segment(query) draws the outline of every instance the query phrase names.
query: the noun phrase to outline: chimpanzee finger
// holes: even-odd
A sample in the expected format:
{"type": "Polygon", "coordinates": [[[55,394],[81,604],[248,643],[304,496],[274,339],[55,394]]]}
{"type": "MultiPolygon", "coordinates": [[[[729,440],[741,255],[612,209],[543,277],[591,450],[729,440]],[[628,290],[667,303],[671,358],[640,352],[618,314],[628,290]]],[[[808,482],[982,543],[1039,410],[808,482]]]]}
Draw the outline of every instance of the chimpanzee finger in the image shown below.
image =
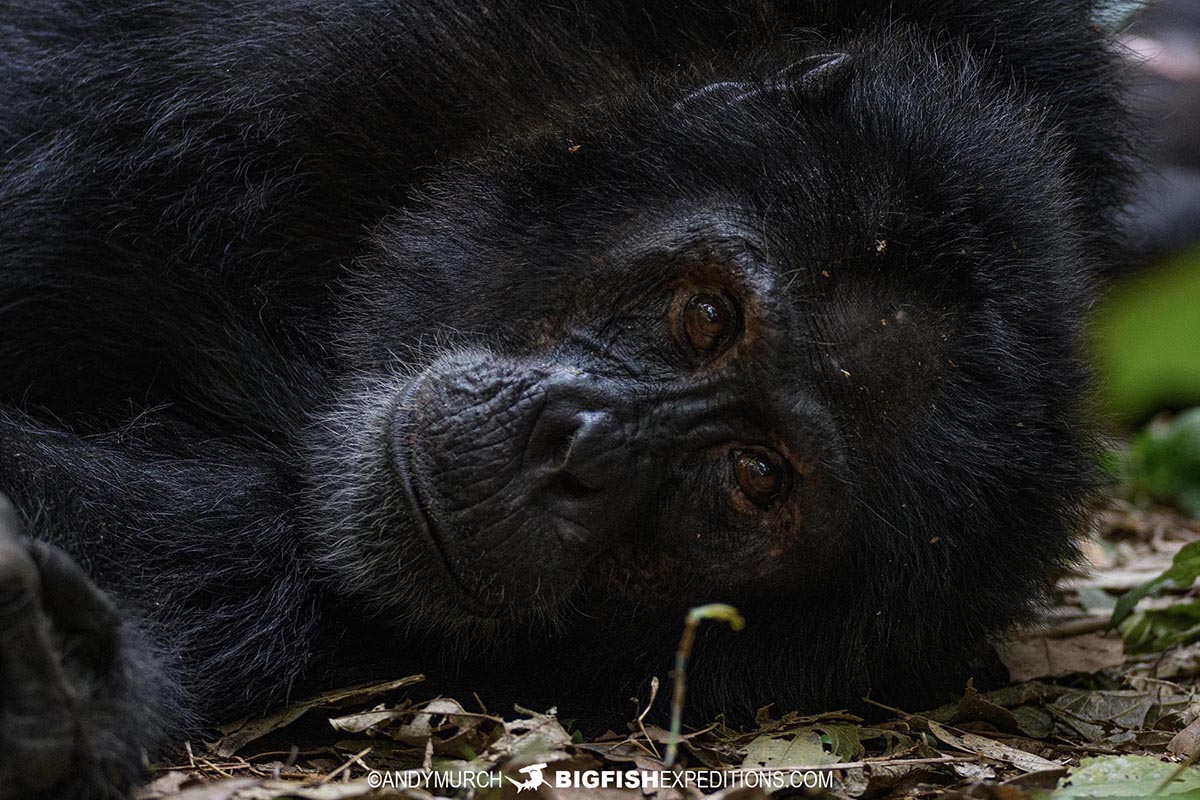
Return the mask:
{"type": "Polygon", "coordinates": [[[19,518],[14,507],[5,495],[0,492],[0,542],[6,537],[16,538],[20,529],[19,518]]]}
{"type": "Polygon", "coordinates": [[[60,549],[44,543],[36,541],[29,543],[29,552],[38,568],[42,585],[41,600],[43,609],[49,614],[56,630],[81,634],[110,646],[115,636],[120,620],[116,607],[110,599],[94,584],[73,559],[60,549]]]}
{"type": "Polygon", "coordinates": [[[0,743],[4,760],[21,766],[18,775],[6,775],[6,780],[20,780],[31,792],[51,788],[70,774],[75,747],[74,698],[56,654],[49,621],[39,604],[40,581],[36,565],[23,544],[10,529],[0,526],[0,743]]]}
{"type": "MultiPolygon", "coordinates": [[[[41,585],[40,598],[44,610],[49,614],[56,629],[88,636],[98,650],[111,653],[120,619],[115,605],[87,576],[74,560],[61,550],[43,542],[29,541],[24,544],[34,562],[41,585]]],[[[19,520],[15,510],[4,495],[0,494],[0,539],[18,540],[19,520]]]]}

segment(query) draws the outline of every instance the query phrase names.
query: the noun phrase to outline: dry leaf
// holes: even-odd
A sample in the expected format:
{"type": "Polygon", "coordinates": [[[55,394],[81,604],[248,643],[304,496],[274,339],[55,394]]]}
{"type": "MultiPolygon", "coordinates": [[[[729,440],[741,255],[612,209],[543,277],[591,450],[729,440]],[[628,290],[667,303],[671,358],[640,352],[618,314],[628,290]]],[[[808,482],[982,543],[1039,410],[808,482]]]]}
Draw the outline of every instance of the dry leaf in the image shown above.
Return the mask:
{"type": "Polygon", "coordinates": [[[1008,763],[1026,772],[1032,772],[1053,769],[1060,769],[1062,765],[1025,751],[979,735],[968,733],[956,734],[935,722],[926,720],[930,730],[940,741],[962,750],[991,759],[1008,763]]]}
{"type": "Polygon", "coordinates": [[[1014,681],[1025,681],[1048,677],[1059,677],[1078,673],[1093,674],[1106,668],[1121,665],[1125,659],[1121,639],[1092,633],[1072,637],[1058,638],[1037,637],[1009,642],[1001,649],[1000,656],[1014,681]]]}
{"type": "Polygon", "coordinates": [[[211,751],[223,757],[233,756],[247,744],[273,731],[286,726],[314,708],[335,707],[359,703],[366,705],[373,699],[423,681],[424,675],[413,675],[401,679],[364,685],[324,693],[315,697],[300,701],[262,717],[241,719],[220,728],[224,736],[218,742],[207,745],[211,751]]]}
{"type": "Polygon", "coordinates": [[[1183,729],[1176,733],[1167,746],[1168,752],[1180,756],[1189,757],[1200,748],[1200,718],[1197,718],[1183,729]]]}

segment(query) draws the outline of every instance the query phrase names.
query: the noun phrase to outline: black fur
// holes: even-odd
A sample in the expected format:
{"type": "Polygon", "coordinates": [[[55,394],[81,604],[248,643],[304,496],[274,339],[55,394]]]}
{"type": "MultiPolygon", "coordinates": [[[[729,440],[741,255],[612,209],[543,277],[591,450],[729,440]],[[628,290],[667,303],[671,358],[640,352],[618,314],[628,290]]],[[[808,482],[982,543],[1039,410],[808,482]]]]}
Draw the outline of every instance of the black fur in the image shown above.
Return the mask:
{"type": "MultiPolygon", "coordinates": [[[[1051,572],[1071,559],[1078,512],[1091,482],[1089,433],[1079,411],[1086,376],[1075,342],[1096,276],[1114,250],[1111,215],[1123,200],[1128,164],[1115,61],[1084,0],[910,0],[906,2],[427,2],[6,1],[0,15],[0,490],[11,497],[29,534],[68,553],[119,607],[121,634],[103,669],[72,669],[80,758],[66,760],[56,797],[118,793],[149,749],[204,722],[253,711],[339,679],[395,676],[416,665],[494,697],[544,696],[597,714],[667,667],[685,608],[709,600],[735,601],[749,620],[743,634],[709,631],[699,642],[688,699],[695,714],[842,705],[873,689],[904,700],[961,673],[981,644],[1033,609],[1051,572]],[[528,400],[581,392],[610,411],[602,456],[623,459],[541,507],[479,489],[547,424],[476,402],[482,386],[528,400]],[[698,412],[675,396],[710,383],[735,440],[777,437],[795,476],[784,510],[758,513],[730,494],[725,457],[675,458],[676,439],[645,431],[698,412]],[[707,361],[663,333],[664,298],[694,271],[745,302],[737,346],[707,361]],[[398,470],[411,446],[413,481],[441,523],[442,566],[422,538],[398,470]],[[470,605],[491,590],[506,598],[491,616],[470,605]],[[553,526],[570,503],[575,539],[553,526]],[[99,673],[118,687],[92,690],[99,673]]],[[[0,679],[0,796],[30,796],[6,742],[24,685],[10,662],[0,679]]],[[[17,601],[32,593],[30,563],[8,542],[17,601]]],[[[42,610],[56,631],[52,576],[42,567],[42,610]]]]}

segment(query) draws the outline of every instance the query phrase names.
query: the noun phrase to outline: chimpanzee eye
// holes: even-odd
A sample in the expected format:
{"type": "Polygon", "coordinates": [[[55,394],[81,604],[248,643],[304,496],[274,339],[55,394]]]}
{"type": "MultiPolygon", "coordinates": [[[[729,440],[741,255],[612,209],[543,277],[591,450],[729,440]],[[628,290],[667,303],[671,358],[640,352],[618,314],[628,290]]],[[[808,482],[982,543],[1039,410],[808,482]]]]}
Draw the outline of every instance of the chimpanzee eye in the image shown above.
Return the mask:
{"type": "Polygon", "coordinates": [[[688,342],[696,351],[704,353],[714,352],[735,335],[738,322],[736,310],[726,298],[715,294],[702,293],[694,296],[687,302],[683,312],[683,329],[688,342]]]}
{"type": "Polygon", "coordinates": [[[779,495],[785,479],[786,469],[782,457],[772,451],[755,449],[756,450],[731,450],[731,457],[736,481],[741,491],[750,501],[759,506],[767,506],[779,495]]]}

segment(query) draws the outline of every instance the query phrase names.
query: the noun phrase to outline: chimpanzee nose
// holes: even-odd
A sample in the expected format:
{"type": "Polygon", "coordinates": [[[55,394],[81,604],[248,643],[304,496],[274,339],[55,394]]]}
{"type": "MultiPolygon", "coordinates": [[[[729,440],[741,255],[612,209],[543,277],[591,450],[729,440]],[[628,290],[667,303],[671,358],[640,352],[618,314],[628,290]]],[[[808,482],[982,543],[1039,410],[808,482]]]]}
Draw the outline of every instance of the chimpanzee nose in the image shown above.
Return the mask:
{"type": "Polygon", "coordinates": [[[571,498],[583,498],[605,494],[627,478],[628,434],[610,411],[582,407],[577,399],[549,397],[532,431],[526,451],[525,468],[542,474],[547,492],[571,498]]]}

